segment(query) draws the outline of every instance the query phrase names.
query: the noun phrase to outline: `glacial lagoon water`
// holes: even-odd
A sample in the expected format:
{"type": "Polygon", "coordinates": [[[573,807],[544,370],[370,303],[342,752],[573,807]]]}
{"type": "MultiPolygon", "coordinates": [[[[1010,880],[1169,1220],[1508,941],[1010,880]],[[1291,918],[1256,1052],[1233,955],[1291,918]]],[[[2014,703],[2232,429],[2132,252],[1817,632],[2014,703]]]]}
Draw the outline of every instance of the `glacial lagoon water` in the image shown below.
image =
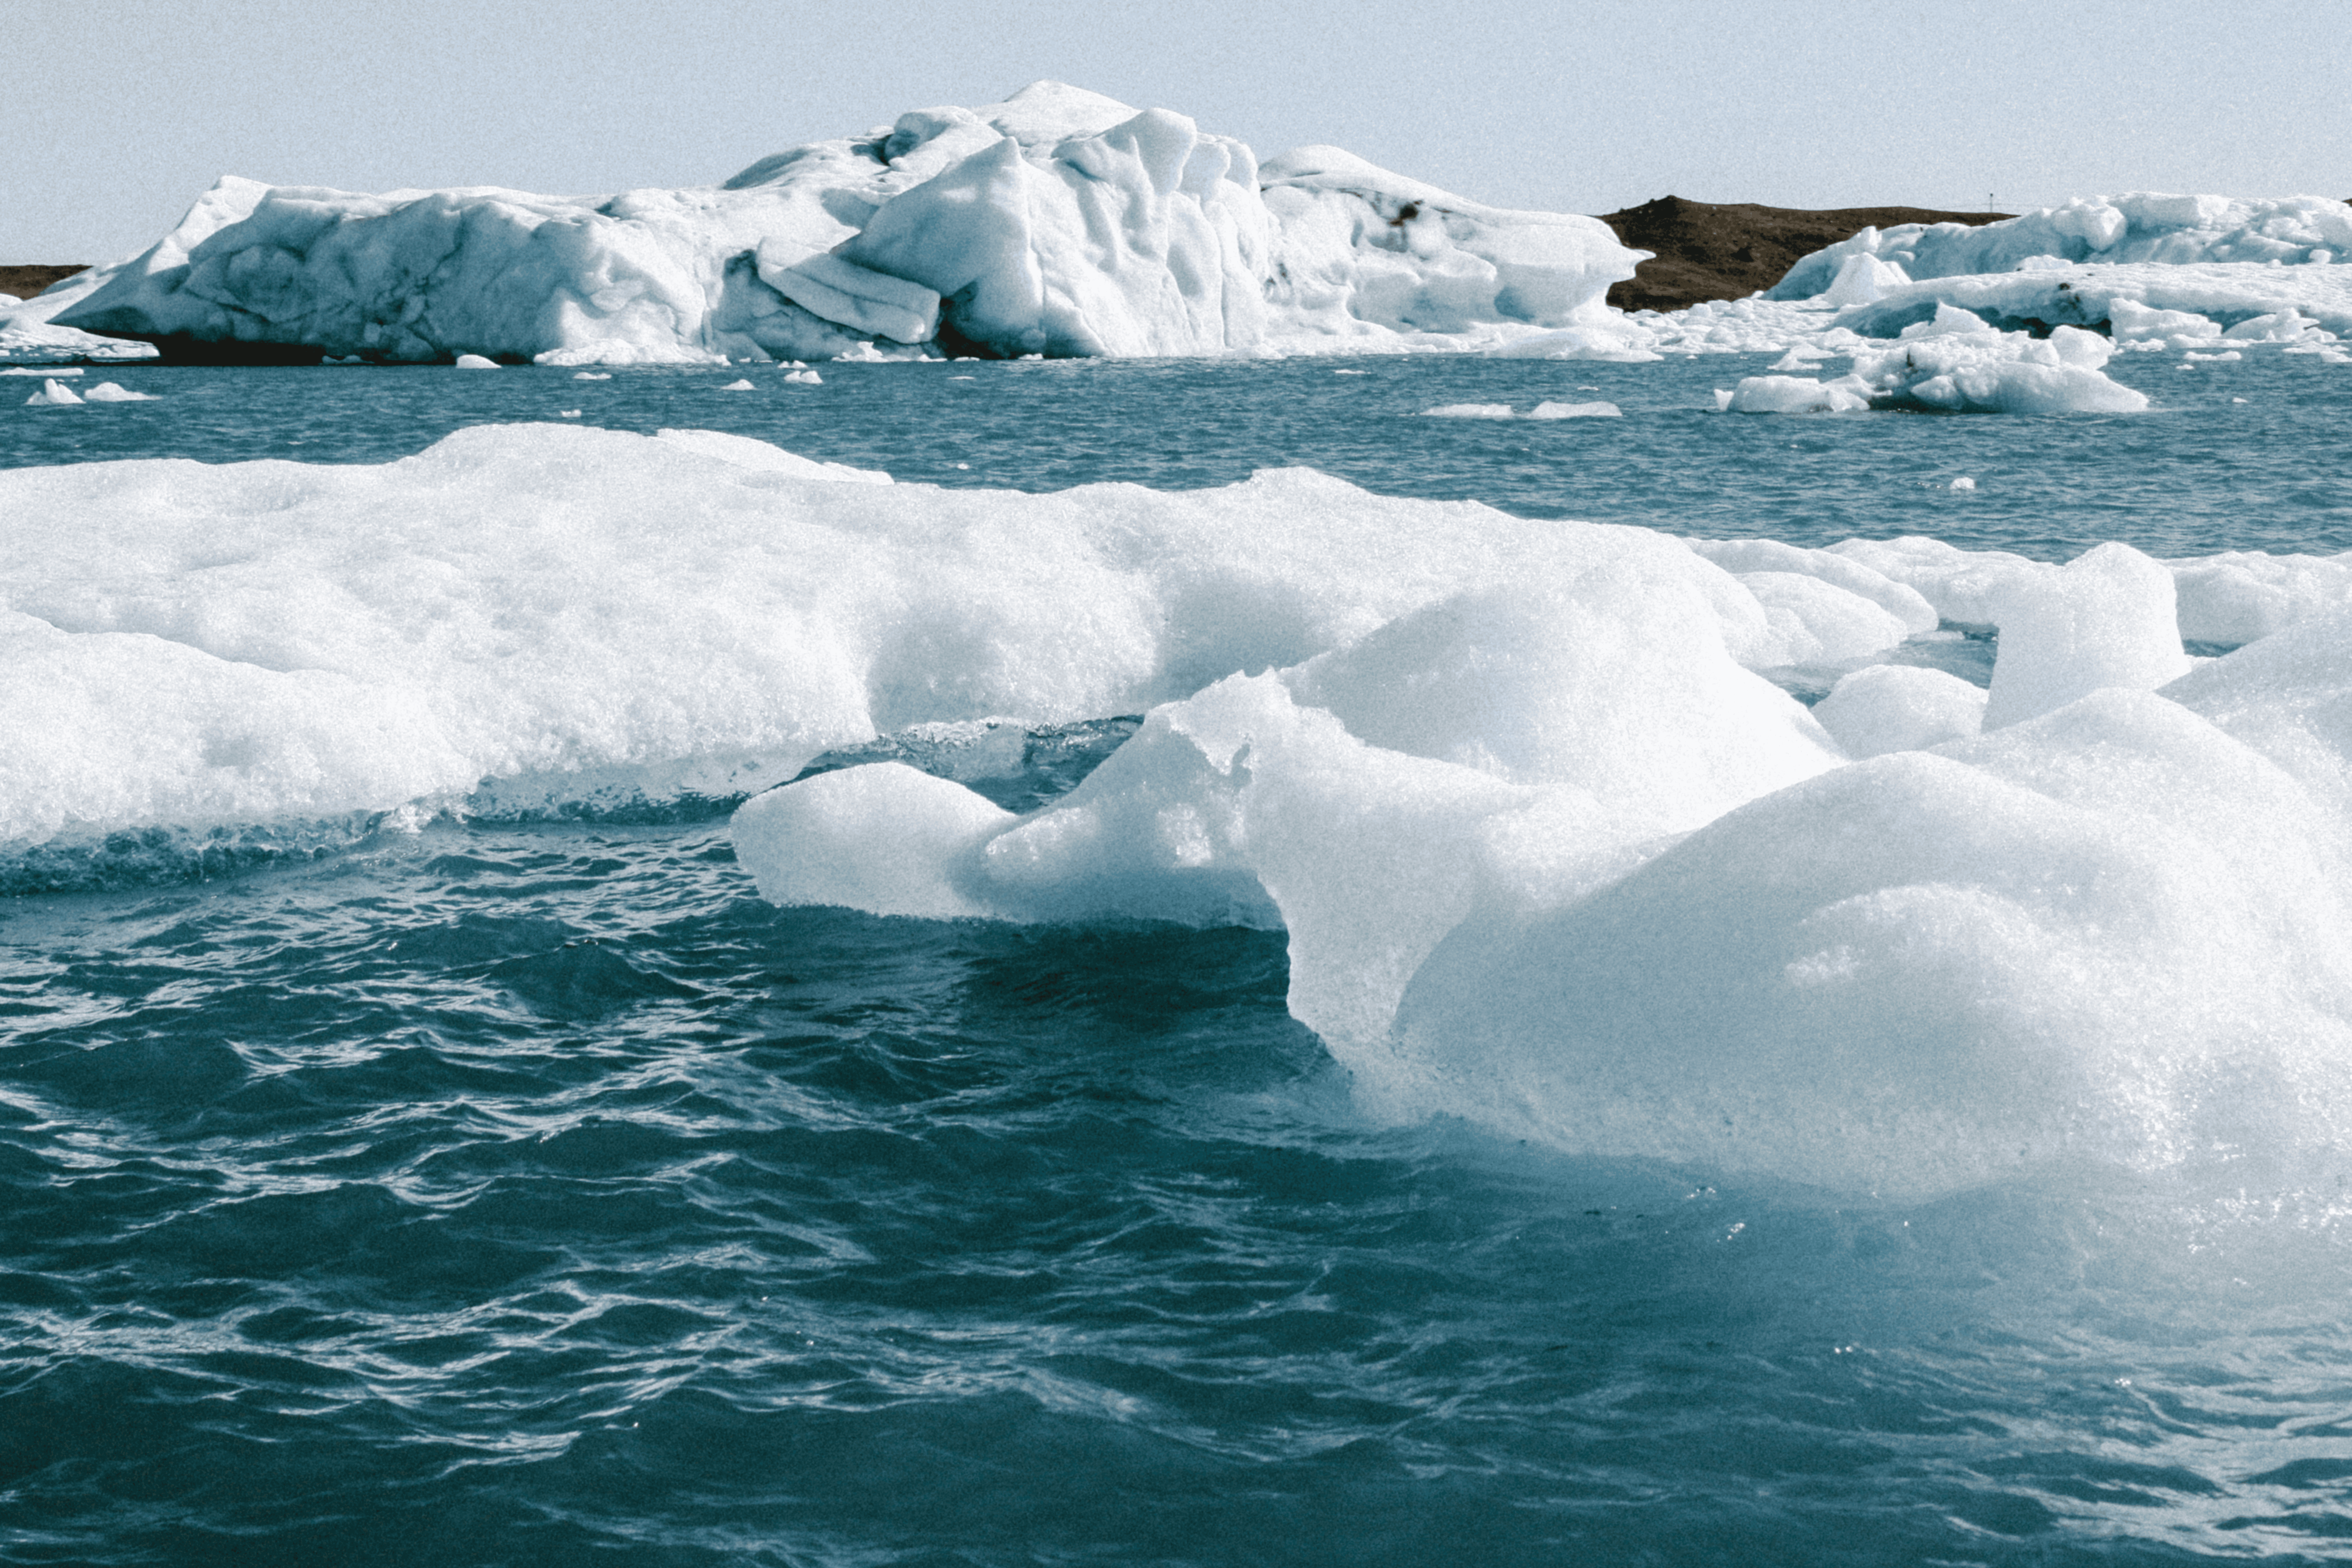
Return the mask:
{"type": "MultiPolygon", "coordinates": [[[[0,1563],[730,1564],[2112,1563],[2337,1560],[2352,1534],[2352,1289],[2343,1173],[2249,1163],[2242,1186],[2078,1172],[1908,1203],[1742,1182],[1706,1169],[1569,1157],[1454,1121],[1374,1121],[1314,1036],[1287,1016],[1280,933],[1152,926],[1016,927],[770,908],[736,864],[719,809],[641,818],[433,823],[317,858],[0,902],[0,1563]]],[[[2111,538],[2161,554],[2352,548],[2352,374],[2275,353],[2216,366],[2145,353],[2113,367],[2158,403],[2137,417],[1723,417],[1709,396],[1761,359],[1622,365],[1453,360],[823,366],[822,387],[782,386],[780,371],[301,370],[94,369],[156,402],[0,412],[0,463],[143,457],[383,462],[469,424],[559,416],[627,429],[709,426],[928,482],[1043,490],[1100,479],[1188,489],[1306,463],[1384,493],[1483,499],[1511,511],[1814,543],[1914,532],[2057,560],[2111,538]],[[1446,403],[1611,400],[1622,418],[1494,422],[1421,417],[1446,403]]],[[[1066,790],[1126,729],[1035,736],[1027,770],[990,788],[1017,807],[1066,790]]]]}

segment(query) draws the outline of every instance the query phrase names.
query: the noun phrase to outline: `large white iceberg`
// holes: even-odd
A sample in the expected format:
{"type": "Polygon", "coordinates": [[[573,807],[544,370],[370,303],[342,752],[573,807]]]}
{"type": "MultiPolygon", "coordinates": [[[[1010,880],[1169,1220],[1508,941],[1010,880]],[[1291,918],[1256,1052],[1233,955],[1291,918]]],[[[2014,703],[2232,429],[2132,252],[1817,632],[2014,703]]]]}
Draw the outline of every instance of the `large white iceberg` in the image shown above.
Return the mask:
{"type": "Polygon", "coordinates": [[[357,353],[381,361],[446,361],[460,353],[559,363],[828,358],[846,352],[1159,355],[1377,344],[1570,325],[1606,316],[1601,296],[1640,259],[1594,218],[1486,208],[1327,147],[1306,147],[1261,164],[1248,147],[1165,110],[1134,108],[1059,83],[1039,82],[997,105],[916,110],[862,137],[817,142],[763,159],[719,186],[567,198],[488,188],[362,195],[224,178],[149,252],[109,268],[59,319],[63,325],[151,341],[181,358],[290,359],[357,353]]]}

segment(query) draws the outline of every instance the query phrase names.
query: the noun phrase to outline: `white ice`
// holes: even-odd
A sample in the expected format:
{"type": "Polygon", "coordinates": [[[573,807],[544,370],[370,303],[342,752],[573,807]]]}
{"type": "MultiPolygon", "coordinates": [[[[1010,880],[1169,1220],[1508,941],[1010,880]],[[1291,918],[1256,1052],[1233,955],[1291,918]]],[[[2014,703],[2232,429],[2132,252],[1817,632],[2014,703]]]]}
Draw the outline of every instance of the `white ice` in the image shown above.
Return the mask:
{"type": "Polygon", "coordinates": [[[778,153],[716,186],[571,199],[488,188],[362,195],[224,178],[146,254],[100,270],[61,317],[79,327],[186,343],[277,342],[392,361],[445,361],[462,353],[554,363],[902,357],[956,353],[1141,355],[1458,345],[1607,321],[1601,297],[1638,258],[1594,218],[1488,208],[1320,145],[1266,159],[1170,110],[1135,108],[1061,83],[1037,82],[998,105],[920,109],[868,132],[778,153]]]}
{"type": "Polygon", "coordinates": [[[1039,496],[881,482],[740,437],[546,426],[472,428],[391,465],[109,461],[0,473],[0,845],[436,806],[507,812],[640,795],[745,793],[792,776],[820,752],[928,725],[992,742],[1026,725],[1146,712],[1141,729],[1069,795],[1017,817],[958,783],[891,763],[843,769],[753,796],[736,816],[737,855],[768,895],[924,918],[1160,919],[1281,928],[1290,947],[1290,1001],[1381,1115],[1453,1114],[1564,1149],[1663,1159],[1892,1195],[1931,1194],[2058,1162],[2146,1168],[2271,1160],[2351,1143],[2352,565],[2338,558],[2235,556],[2163,563],[2114,544],[2062,565],[1911,539],[1813,548],[1512,517],[1475,504],[1384,498],[1298,469],[1188,493],[1106,484],[1039,496]],[[2000,627],[1991,692],[1885,659],[1941,619],[2000,627]],[[1753,671],[1811,660],[1843,676],[1812,712],[1753,671]],[[2180,643],[2199,616],[2252,635],[2243,648],[2192,667],[2180,643]]]}
{"type": "Polygon", "coordinates": [[[1742,379],[1725,405],[1730,412],[1748,414],[1849,413],[1871,407],[1923,407],[1945,411],[2038,414],[2140,412],[2148,406],[2147,395],[2116,382],[2103,371],[2113,351],[2107,340],[2084,329],[2061,326],[2041,340],[2023,331],[2002,332],[1968,311],[1943,303],[1931,319],[1905,328],[1895,342],[1857,351],[1850,374],[1830,381],[1776,374],[1742,379]]]}
{"type": "Polygon", "coordinates": [[[2340,201],[2309,195],[2252,201],[2224,196],[2133,193],[2085,197],[1982,226],[1945,223],[1869,229],[1800,259],[1768,294],[1775,300],[1803,300],[1830,291],[1856,257],[1890,264],[1915,280],[2015,272],[2043,273],[2069,264],[2247,264],[2325,265],[2352,249],[2352,207],[2340,201]]]}

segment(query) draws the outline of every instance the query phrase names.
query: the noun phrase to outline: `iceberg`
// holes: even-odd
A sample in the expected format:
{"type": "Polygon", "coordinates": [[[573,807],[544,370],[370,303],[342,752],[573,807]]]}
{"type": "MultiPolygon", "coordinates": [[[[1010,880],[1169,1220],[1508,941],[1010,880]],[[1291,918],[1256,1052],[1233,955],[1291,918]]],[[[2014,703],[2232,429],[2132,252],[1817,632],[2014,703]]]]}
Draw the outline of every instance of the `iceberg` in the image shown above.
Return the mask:
{"type": "Polygon", "coordinates": [[[860,136],[814,143],[764,158],[719,185],[571,199],[488,187],[366,195],[224,178],[150,251],[97,272],[58,319],[61,325],[150,342],[177,359],[309,363],[326,353],[391,362],[691,363],[912,355],[1180,355],[1460,343],[1606,322],[1602,294],[1640,259],[1594,218],[1486,207],[1319,145],[1260,162],[1247,146],[1163,108],[1141,110],[1061,83],[1036,82],[998,105],[919,109],[860,136]]]}
{"type": "Polygon", "coordinates": [[[2352,205],[2316,196],[2254,199],[2144,193],[2087,197],[1981,226],[1946,223],[1865,228],[1849,238],[1801,258],[1766,295],[1776,301],[1812,299],[1832,292],[1859,258],[1900,270],[1896,282],[2051,269],[2071,264],[2229,264],[2324,266],[2352,252],[2352,205]]]}

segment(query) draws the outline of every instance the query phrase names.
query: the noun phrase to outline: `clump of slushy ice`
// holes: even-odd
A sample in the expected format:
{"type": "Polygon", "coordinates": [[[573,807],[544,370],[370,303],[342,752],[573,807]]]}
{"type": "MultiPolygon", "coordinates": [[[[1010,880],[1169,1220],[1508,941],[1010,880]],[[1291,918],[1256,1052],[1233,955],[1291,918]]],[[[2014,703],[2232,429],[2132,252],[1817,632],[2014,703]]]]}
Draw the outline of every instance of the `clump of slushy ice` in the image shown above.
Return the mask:
{"type": "Polygon", "coordinates": [[[2138,412],[2147,407],[2147,395],[2113,381],[2104,371],[2113,350],[2106,340],[2086,330],[2061,326],[2041,340],[2024,331],[2001,332],[1969,312],[1941,305],[1934,320],[1906,328],[1897,342],[1854,353],[1853,372],[1832,381],[1780,374],[1744,378],[1724,405],[1729,412],[1754,414],[1847,413],[1872,407],[2028,414],[2138,412]]]}

